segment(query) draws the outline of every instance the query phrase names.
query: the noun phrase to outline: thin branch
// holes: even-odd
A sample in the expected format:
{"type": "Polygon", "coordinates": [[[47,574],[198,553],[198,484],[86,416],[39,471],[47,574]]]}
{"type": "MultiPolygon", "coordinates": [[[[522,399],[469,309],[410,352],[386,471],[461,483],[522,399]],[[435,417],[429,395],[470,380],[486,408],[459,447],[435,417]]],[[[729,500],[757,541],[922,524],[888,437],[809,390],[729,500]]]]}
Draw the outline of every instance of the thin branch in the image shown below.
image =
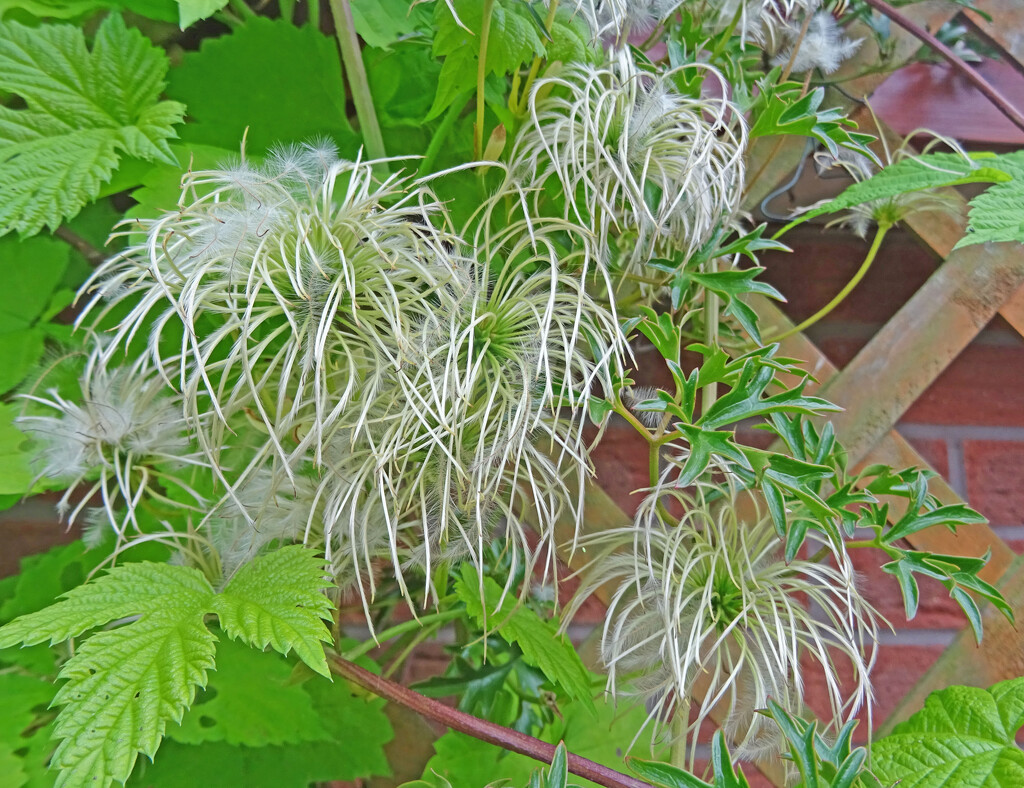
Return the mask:
{"type": "Polygon", "coordinates": [[[63,225],[54,230],[54,236],[68,244],[81,254],[90,265],[97,266],[104,262],[107,256],[102,250],[94,246],[84,238],[68,228],[67,226],[63,225]]]}
{"type": "Polygon", "coordinates": [[[876,9],[923,42],[939,54],[957,70],[959,71],[980,91],[1019,129],[1024,130],[1024,116],[997,90],[982,78],[980,74],[959,57],[953,50],[929,32],[915,23],[883,0],[863,0],[870,6],[876,9]]]}
{"type": "MultiPolygon", "coordinates": [[[[549,764],[554,757],[555,746],[519,732],[456,710],[396,683],[376,675],[340,657],[330,656],[332,669],[341,676],[380,697],[406,707],[427,718],[443,724],[452,729],[486,742],[549,764]]],[[[609,788],[649,788],[649,784],[571,753],[567,755],[569,772],[609,788]]]]}
{"type": "Polygon", "coordinates": [[[356,32],[349,0],[329,0],[347,80],[351,90],[356,113],[363,136],[367,152],[371,159],[382,159],[386,157],[386,152],[366,73],[356,32]]]}

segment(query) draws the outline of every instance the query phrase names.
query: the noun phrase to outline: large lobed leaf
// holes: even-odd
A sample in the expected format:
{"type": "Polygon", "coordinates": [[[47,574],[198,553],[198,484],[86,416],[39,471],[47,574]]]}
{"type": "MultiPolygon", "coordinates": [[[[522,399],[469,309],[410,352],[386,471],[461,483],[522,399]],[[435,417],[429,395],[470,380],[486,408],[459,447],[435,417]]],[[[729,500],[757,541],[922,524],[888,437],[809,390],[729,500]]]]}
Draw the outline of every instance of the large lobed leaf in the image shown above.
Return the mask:
{"type": "Polygon", "coordinates": [[[1015,742],[1016,733],[1024,723],[1024,677],[996,684],[988,690],[973,687],[955,686],[930,694],[923,709],[904,722],[896,726],[891,734],[878,742],[872,748],[873,770],[884,785],[899,782],[900,788],[981,788],[1024,785],[1024,754],[1015,742]]]}
{"type": "Polygon", "coordinates": [[[980,195],[971,200],[969,213],[968,234],[958,242],[957,248],[987,242],[1024,242],[1024,152],[1017,151],[996,157],[992,165],[1007,173],[1008,178],[996,183],[980,195]]]}
{"type": "Polygon", "coordinates": [[[35,234],[45,225],[53,228],[77,214],[85,204],[99,195],[102,184],[111,178],[123,153],[145,160],[174,162],[167,140],[176,136],[173,126],[182,121],[184,105],[159,100],[168,66],[167,57],[138,31],[128,29],[119,15],[110,15],[99,27],[90,53],[83,32],[75,26],[56,24],[28,27],[15,22],[0,22],[0,88],[24,99],[27,108],[16,109],[0,106],[0,181],[3,191],[0,203],[0,235],[15,230],[24,235],[35,234]]]}
{"type": "MultiPolygon", "coordinates": [[[[178,721],[195,696],[196,687],[206,684],[207,671],[214,667],[215,637],[202,622],[213,593],[182,582],[175,606],[167,605],[126,626],[96,634],[86,640],[63,668],[58,677],[69,680],[56,695],[55,702],[64,706],[54,731],[61,740],[51,763],[61,769],[56,786],[102,785],[111,779],[124,782],[132,772],[139,753],[154,757],[169,720],[178,721]]],[[[162,565],[174,575],[184,579],[188,568],[162,565]]]]}
{"type": "Polygon", "coordinates": [[[324,676],[330,675],[321,641],[327,642],[332,639],[322,619],[330,619],[331,604],[321,591],[329,585],[323,559],[301,545],[290,545],[261,557],[242,567],[212,603],[223,628],[232,637],[239,638],[258,648],[269,645],[284,655],[293,649],[305,663],[324,676]]]}
{"type": "Polygon", "coordinates": [[[296,27],[285,20],[255,17],[228,35],[204,39],[198,51],[184,53],[181,64],[170,73],[167,95],[186,104],[191,122],[181,130],[185,142],[237,151],[244,134],[248,153],[261,153],[272,147],[325,136],[338,143],[343,155],[354,157],[359,145],[346,114],[345,89],[336,42],[311,27],[296,27]]]}
{"type": "MultiPolygon", "coordinates": [[[[146,562],[126,564],[63,595],[63,601],[20,617],[0,628],[0,647],[64,640],[118,619],[137,619],[128,624],[94,634],[85,640],[58,675],[65,680],[53,703],[63,706],[54,726],[54,736],[61,740],[51,762],[60,771],[56,785],[109,785],[114,781],[124,782],[130,776],[140,753],[153,757],[170,722],[179,722],[214,663],[216,636],[206,627],[205,616],[217,612],[228,634],[261,647],[268,644],[284,654],[292,649],[316,671],[327,672],[321,641],[329,637],[321,619],[329,614],[330,605],[322,593],[324,583],[323,560],[301,546],[292,546],[258,559],[241,570],[220,595],[196,569],[146,562]]],[[[273,696],[277,709],[298,709],[298,721],[313,719],[307,701],[273,696]]],[[[245,741],[256,735],[244,724],[233,733],[223,729],[209,732],[210,736],[245,741]]],[[[282,740],[280,733],[269,730],[255,737],[268,741],[282,740]]]]}

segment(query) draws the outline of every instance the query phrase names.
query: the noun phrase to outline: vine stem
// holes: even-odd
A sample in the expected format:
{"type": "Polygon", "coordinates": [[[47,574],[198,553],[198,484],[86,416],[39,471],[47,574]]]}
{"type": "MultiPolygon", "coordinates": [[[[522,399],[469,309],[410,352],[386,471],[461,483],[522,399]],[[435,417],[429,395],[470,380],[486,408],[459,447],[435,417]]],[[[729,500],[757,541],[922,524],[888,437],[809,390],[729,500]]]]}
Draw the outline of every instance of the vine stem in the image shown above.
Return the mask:
{"type": "Polygon", "coordinates": [[[835,297],[828,304],[806,320],[784,332],[766,340],[763,344],[768,345],[782,340],[803,331],[826,316],[847,297],[867,273],[876,257],[882,242],[892,225],[887,223],[880,223],[872,244],[867,255],[857,272],[835,297]]]}
{"type": "Polygon", "coordinates": [[[89,264],[96,266],[104,262],[106,255],[102,250],[94,246],[87,240],[73,231],[65,225],[61,225],[53,233],[55,237],[69,245],[81,254],[89,264]]]}
{"type": "Polygon", "coordinates": [[[863,0],[866,4],[876,9],[923,42],[939,54],[957,70],[961,72],[1006,117],[1020,129],[1024,131],[1024,116],[997,90],[982,78],[980,74],[970,66],[949,47],[925,29],[918,25],[884,0],[863,0]]]}
{"type": "Polygon", "coordinates": [[[801,46],[807,34],[811,22],[815,14],[808,10],[797,38],[793,45],[793,50],[780,76],[779,83],[787,81],[795,64],[801,46]]]}
{"type": "Polygon", "coordinates": [[[352,15],[350,0],[329,0],[342,59],[368,156],[372,159],[380,160],[386,157],[386,152],[377,115],[373,103],[371,94],[352,15]]]}
{"type": "Polygon", "coordinates": [[[409,620],[396,625],[385,630],[378,635],[345,652],[343,656],[348,660],[353,660],[377,647],[380,642],[386,641],[410,631],[416,630],[427,624],[440,624],[458,617],[464,612],[460,610],[450,610],[409,620]]]}
{"type": "MultiPolygon", "coordinates": [[[[519,732],[456,710],[394,682],[374,674],[340,657],[331,655],[329,659],[333,671],[346,679],[379,697],[410,709],[421,715],[457,731],[502,748],[550,764],[554,756],[556,746],[519,732]]],[[[607,788],[649,788],[648,784],[585,758],[568,753],[568,771],[607,788]]]]}
{"type": "Polygon", "coordinates": [[[484,143],[485,101],[485,84],[487,69],[487,54],[489,42],[490,26],[494,8],[495,0],[484,0],[477,75],[476,121],[475,128],[475,148],[474,155],[478,158],[483,157],[484,143]]]}

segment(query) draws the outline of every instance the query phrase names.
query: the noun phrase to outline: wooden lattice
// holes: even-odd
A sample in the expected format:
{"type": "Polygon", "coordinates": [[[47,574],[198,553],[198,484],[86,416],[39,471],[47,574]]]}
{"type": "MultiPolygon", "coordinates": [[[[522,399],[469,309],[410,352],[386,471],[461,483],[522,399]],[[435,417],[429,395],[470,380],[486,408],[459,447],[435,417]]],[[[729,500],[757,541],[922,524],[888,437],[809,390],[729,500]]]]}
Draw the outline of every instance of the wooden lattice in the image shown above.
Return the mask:
{"type": "MultiPolygon", "coordinates": [[[[794,335],[783,342],[782,355],[806,360],[820,384],[819,392],[845,409],[833,419],[839,440],[847,447],[851,464],[884,463],[899,467],[929,465],[893,428],[902,415],[997,313],[1024,335],[1024,255],[1014,244],[980,245],[953,251],[954,244],[965,233],[966,203],[957,195],[959,217],[918,214],[906,223],[919,240],[945,261],[930,278],[843,370],[836,369],[813,343],[803,335],[794,335]]],[[[962,632],[916,686],[910,689],[882,730],[920,708],[927,694],[952,683],[986,685],[1024,674],[1024,630],[1017,630],[989,606],[984,613],[985,640],[979,649],[969,631],[962,632]]],[[[1008,603],[1019,610],[1024,602],[1024,562],[988,526],[972,526],[954,534],[942,526],[919,532],[908,539],[916,550],[979,556],[991,551],[991,558],[983,577],[999,584],[1008,603]]],[[[978,29],[1002,50],[1004,58],[1024,69],[1024,5],[1018,0],[977,0],[975,5],[992,17],[992,23],[972,11],[965,12],[978,29]]],[[[757,205],[792,173],[804,153],[804,141],[795,139],[781,143],[771,141],[753,151],[751,171],[760,174],[746,198],[748,207],[757,205]]],[[[595,484],[586,491],[588,531],[624,525],[631,519],[595,484]]],[[[905,8],[906,16],[933,31],[965,9],[939,0],[905,8]]],[[[751,301],[770,335],[793,325],[771,301],[758,297],[751,301]]],[[[888,74],[878,73],[846,82],[843,89],[852,96],[869,97],[888,74]]],[[[895,62],[900,62],[921,46],[920,41],[894,28],[895,62]]],[[[952,488],[937,475],[930,489],[944,504],[962,502],[952,488]]],[[[878,58],[878,51],[867,47],[844,70],[853,74],[878,58]]],[[[761,763],[758,768],[776,785],[783,785],[782,771],[778,763],[761,763]]],[[[832,104],[852,108],[856,102],[836,91],[829,97],[832,104]]],[[[862,108],[852,114],[862,127],[871,127],[874,122],[862,108]]],[[[895,138],[884,126],[880,133],[895,138]]]]}

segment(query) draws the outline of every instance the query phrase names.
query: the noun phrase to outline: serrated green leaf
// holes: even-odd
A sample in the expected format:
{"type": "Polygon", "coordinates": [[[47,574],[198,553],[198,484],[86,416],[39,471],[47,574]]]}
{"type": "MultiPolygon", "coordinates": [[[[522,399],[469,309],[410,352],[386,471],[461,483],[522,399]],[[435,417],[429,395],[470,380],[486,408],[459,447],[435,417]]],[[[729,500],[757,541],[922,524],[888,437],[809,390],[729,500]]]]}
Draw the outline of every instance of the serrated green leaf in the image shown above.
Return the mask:
{"type": "Polygon", "coordinates": [[[904,193],[971,183],[998,183],[1012,180],[1011,176],[999,169],[991,154],[973,154],[966,158],[958,154],[946,153],[935,153],[920,157],[904,159],[888,166],[870,178],[851,185],[833,200],[801,214],[797,222],[802,222],[815,217],[836,212],[869,202],[893,198],[904,193]]]}
{"type": "Polygon", "coordinates": [[[178,5],[176,0],[0,0],[0,18],[11,16],[8,12],[16,9],[27,13],[38,19],[55,19],[64,20],[85,19],[100,9],[127,10],[149,19],[166,22],[175,22],[178,18],[178,5]]]}
{"type": "Polygon", "coordinates": [[[141,561],[117,567],[104,576],[63,594],[63,601],[37,612],[21,616],[0,628],[0,648],[22,643],[26,645],[47,641],[54,644],[114,620],[138,615],[159,614],[174,606],[176,600],[182,597],[212,597],[212,588],[197,570],[141,561]]]}
{"type": "Polygon", "coordinates": [[[1024,173],[1024,152],[1017,151],[999,156],[987,163],[1010,176],[1003,182],[998,182],[970,201],[969,208],[968,233],[957,243],[956,248],[987,242],[1024,242],[1024,173]]]}
{"type": "Polygon", "coordinates": [[[83,32],[72,25],[54,24],[30,27],[14,22],[0,22],[0,88],[20,96],[26,103],[26,109],[0,108],[0,179],[5,185],[4,201],[0,206],[0,235],[15,230],[24,235],[35,234],[45,225],[53,228],[78,213],[85,204],[99,195],[102,184],[110,179],[123,153],[150,160],[173,161],[167,141],[175,135],[173,126],[181,121],[185,107],[173,102],[158,102],[168,65],[165,55],[136,30],[129,30],[118,15],[108,16],[98,29],[91,52],[87,49],[83,32]]]}
{"type": "Polygon", "coordinates": [[[483,599],[486,604],[486,612],[480,595],[480,577],[471,565],[466,564],[456,585],[456,593],[465,605],[469,614],[487,631],[497,631],[507,642],[517,644],[522,651],[524,661],[540,670],[551,681],[571,698],[593,706],[589,674],[572,645],[558,634],[553,622],[541,620],[532,610],[518,604],[513,594],[503,594],[502,588],[490,577],[483,578],[483,599]]]}
{"type": "Polygon", "coordinates": [[[221,639],[216,648],[216,667],[205,689],[187,711],[178,727],[170,727],[165,735],[184,744],[224,741],[229,744],[256,747],[311,741],[324,741],[330,738],[314,708],[310,697],[301,684],[290,683],[293,668],[284,658],[273,652],[262,652],[236,641],[221,639]]]}
{"type": "Polygon", "coordinates": [[[285,656],[292,649],[312,669],[325,676],[330,676],[322,643],[331,641],[331,636],[323,622],[331,618],[331,604],[323,592],[329,585],[323,558],[301,545],[289,545],[257,558],[240,569],[212,603],[225,633],[259,648],[270,646],[285,656]]]}
{"type": "Polygon", "coordinates": [[[153,757],[169,721],[178,720],[213,663],[214,637],[205,627],[204,616],[209,613],[213,592],[208,582],[193,568],[141,562],[117,567],[107,575],[64,594],[64,600],[41,611],[22,616],[0,629],[0,645],[62,640],[118,618],[142,616],[126,626],[101,632],[87,639],[61,669],[58,677],[67,681],[57,693],[53,704],[63,706],[54,726],[54,735],[61,740],[51,762],[59,771],[57,786],[93,783],[101,786],[127,779],[140,752],[153,757]]]}
{"type": "Polygon", "coordinates": [[[177,721],[195,697],[196,688],[205,684],[207,671],[214,666],[214,636],[205,626],[203,620],[209,606],[209,595],[182,592],[173,606],[148,614],[130,625],[92,635],[63,667],[58,677],[69,680],[56,695],[55,703],[64,706],[55,726],[55,734],[62,739],[54,754],[52,764],[61,770],[56,783],[57,788],[93,783],[102,786],[125,781],[132,771],[139,752],[153,758],[169,721],[177,721]]]}
{"type": "Polygon", "coordinates": [[[872,746],[872,768],[885,785],[895,783],[916,788],[975,788],[1024,785],[1024,753],[1015,745],[1015,735],[1024,720],[1024,679],[1019,678],[995,685],[989,690],[957,686],[933,693],[927,699],[923,709],[895,727],[892,733],[872,746]]]}
{"type": "Polygon", "coordinates": [[[346,93],[336,42],[309,26],[297,27],[285,20],[256,17],[226,36],[205,39],[198,52],[186,53],[181,64],[170,72],[167,95],[185,103],[192,121],[180,131],[183,141],[237,151],[247,127],[247,151],[262,153],[279,143],[290,144],[325,135],[339,144],[343,156],[354,157],[359,144],[347,118],[345,106],[346,93]]]}
{"type": "MultiPolygon", "coordinates": [[[[478,68],[484,4],[476,0],[452,0],[457,20],[446,2],[435,4],[434,23],[436,30],[433,47],[434,54],[444,59],[433,104],[426,119],[431,119],[441,114],[458,95],[475,88],[478,68]]],[[[527,4],[517,0],[495,0],[490,21],[486,59],[486,72],[503,77],[538,55],[544,55],[545,47],[527,4]]]]}

